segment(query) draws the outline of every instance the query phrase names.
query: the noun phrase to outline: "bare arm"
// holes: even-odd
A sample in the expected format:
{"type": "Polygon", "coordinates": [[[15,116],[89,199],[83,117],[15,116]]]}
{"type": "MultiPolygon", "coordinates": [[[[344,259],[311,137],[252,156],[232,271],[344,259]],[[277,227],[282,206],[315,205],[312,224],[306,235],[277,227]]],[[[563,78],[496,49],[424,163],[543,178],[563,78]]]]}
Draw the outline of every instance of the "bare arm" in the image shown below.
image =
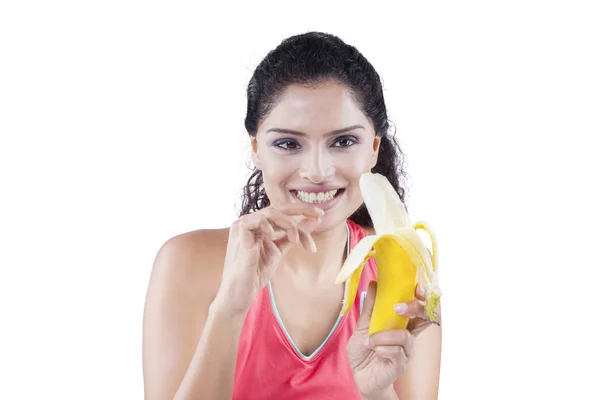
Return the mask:
{"type": "Polygon", "coordinates": [[[210,308],[207,321],[191,363],[175,396],[175,400],[192,399],[228,400],[232,398],[232,394],[239,339],[245,315],[233,314],[224,307],[217,306],[218,300],[210,308]]]}
{"type": "Polygon", "coordinates": [[[438,399],[439,380],[441,361],[441,327],[437,325],[431,325],[415,339],[415,349],[414,356],[407,366],[406,372],[395,382],[394,387],[399,400],[434,400],[438,399]]]}
{"type": "Polygon", "coordinates": [[[215,247],[219,247],[219,243],[215,243],[215,236],[203,231],[193,239],[187,234],[173,238],[163,245],[155,260],[147,295],[144,316],[143,358],[145,400],[202,399],[231,399],[238,343],[244,315],[230,313],[217,301],[213,301],[219,286],[222,262],[222,257],[215,253],[215,247]]]}

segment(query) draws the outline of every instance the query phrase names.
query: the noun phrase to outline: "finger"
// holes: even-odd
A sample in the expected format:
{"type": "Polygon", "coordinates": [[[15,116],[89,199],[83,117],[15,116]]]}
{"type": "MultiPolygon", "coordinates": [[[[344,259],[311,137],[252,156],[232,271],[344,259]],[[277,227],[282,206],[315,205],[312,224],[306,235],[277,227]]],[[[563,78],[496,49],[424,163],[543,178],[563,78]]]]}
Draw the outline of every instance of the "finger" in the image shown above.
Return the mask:
{"type": "Polygon", "coordinates": [[[252,247],[256,243],[254,231],[260,228],[260,219],[251,219],[247,218],[245,219],[240,219],[234,222],[230,232],[230,236],[235,234],[239,234],[241,238],[240,242],[243,248],[247,249],[252,247]]]}
{"type": "MultiPolygon", "coordinates": [[[[296,241],[290,241],[288,233],[285,231],[277,231],[278,236],[276,240],[273,241],[273,245],[277,247],[281,252],[281,253],[285,253],[289,249],[296,245],[296,241]]],[[[303,244],[303,235],[299,232],[300,241],[306,249],[306,245],[303,244]]]]}
{"type": "MultiPolygon", "coordinates": [[[[276,231],[276,237],[274,240],[275,244],[283,251],[285,251],[293,246],[297,242],[289,240],[289,234],[285,231],[276,231]]],[[[306,233],[302,228],[298,228],[297,232],[298,232],[299,241],[306,251],[316,252],[316,245],[310,234],[306,233]]]]}
{"type": "Polygon", "coordinates": [[[261,219],[260,220],[260,228],[263,234],[268,238],[272,240],[275,234],[275,231],[273,227],[265,216],[261,214],[260,214],[256,216],[261,219]]]}
{"type": "Polygon", "coordinates": [[[363,304],[363,310],[357,322],[356,329],[368,329],[373,311],[374,305],[377,289],[377,281],[371,281],[368,286],[367,290],[367,294],[363,304]]]}
{"type": "Polygon", "coordinates": [[[287,241],[287,237],[288,235],[286,231],[281,230],[277,230],[271,237],[270,240],[276,243],[284,239],[287,241]]]}
{"type": "Polygon", "coordinates": [[[402,329],[398,330],[388,330],[379,332],[371,336],[369,343],[369,347],[370,347],[377,352],[382,351],[393,352],[395,347],[399,347],[402,348],[407,358],[411,358],[414,353],[414,336],[407,329],[402,329]],[[378,350],[378,348],[382,348],[384,350],[378,350]]]}
{"type": "Polygon", "coordinates": [[[403,359],[408,360],[408,358],[403,350],[402,346],[379,346],[374,349],[375,353],[378,357],[388,359],[399,359],[400,362],[403,359]]]}
{"type": "Polygon", "coordinates": [[[276,229],[281,229],[287,232],[289,242],[298,243],[299,239],[298,225],[292,218],[277,210],[272,208],[267,208],[259,211],[269,222],[276,229]]]}
{"type": "MultiPolygon", "coordinates": [[[[324,211],[316,206],[306,203],[291,203],[283,206],[278,206],[276,209],[279,211],[287,215],[302,215],[306,217],[313,218],[319,217],[324,215],[324,211]]],[[[267,208],[275,209],[275,208],[271,206],[267,208]]]]}
{"type": "Polygon", "coordinates": [[[412,318],[419,317],[417,318],[427,319],[424,304],[420,301],[413,301],[405,303],[399,303],[394,305],[394,310],[398,315],[411,317],[412,318]]]}
{"type": "Polygon", "coordinates": [[[261,239],[274,240],[281,238],[281,234],[276,232],[271,224],[267,218],[261,213],[257,212],[251,214],[244,217],[242,222],[245,223],[244,228],[254,233],[254,243],[261,239]]]}
{"type": "MultiPolygon", "coordinates": [[[[296,242],[299,242],[301,232],[299,232],[300,224],[292,215],[289,215],[284,212],[277,209],[272,208],[270,209],[265,209],[264,214],[269,220],[279,228],[287,230],[291,234],[295,235],[296,242]]],[[[290,236],[290,241],[294,241],[294,236],[290,236]]]]}
{"type": "Polygon", "coordinates": [[[296,216],[292,216],[291,219],[295,222],[298,229],[299,238],[300,242],[307,251],[315,252],[317,251],[316,246],[311,233],[321,222],[321,217],[320,215],[316,217],[296,216]]]}
{"type": "Polygon", "coordinates": [[[414,342],[415,336],[410,333],[408,338],[405,343],[402,347],[404,351],[407,358],[407,359],[411,359],[414,354],[414,348],[415,350],[414,342]]]}
{"type": "MultiPolygon", "coordinates": [[[[295,235],[293,241],[289,239],[289,233],[286,241],[286,237],[283,237],[284,240],[279,241],[278,245],[289,242],[292,243],[299,243],[303,246],[305,250],[313,253],[317,251],[316,245],[310,233],[306,231],[306,229],[300,226],[296,225],[294,232],[290,234],[295,235]]],[[[290,232],[288,229],[288,233],[290,232]]]]}
{"type": "MultiPolygon", "coordinates": [[[[278,254],[282,254],[282,251],[274,242],[270,241],[263,241],[262,243],[262,247],[265,257],[264,259],[271,259],[278,254]]],[[[275,263],[268,263],[272,269],[277,268],[275,267],[279,264],[275,263]]],[[[271,271],[267,271],[269,270],[265,269],[266,272],[273,272],[271,271]]]]}
{"type": "Polygon", "coordinates": [[[300,235],[300,239],[302,244],[306,250],[315,253],[317,250],[316,244],[313,239],[311,234],[308,232],[303,228],[299,228],[300,235]]]}
{"type": "Polygon", "coordinates": [[[313,232],[316,228],[320,223],[321,223],[322,219],[319,215],[319,217],[313,218],[309,218],[305,217],[299,218],[298,225],[302,228],[307,232],[313,232]]]}
{"type": "Polygon", "coordinates": [[[369,347],[373,349],[378,346],[403,346],[409,339],[411,335],[409,331],[405,329],[396,329],[394,330],[386,330],[378,332],[370,336],[369,341],[369,347]]]}
{"type": "Polygon", "coordinates": [[[418,284],[415,290],[415,294],[417,298],[418,299],[424,301],[426,300],[426,291],[425,287],[421,284],[418,284]]]}
{"type": "Polygon", "coordinates": [[[316,252],[316,245],[310,234],[306,230],[290,217],[274,209],[269,211],[265,211],[265,218],[267,218],[271,224],[276,226],[277,230],[274,235],[273,240],[275,243],[281,250],[283,252],[290,248],[294,243],[300,243],[307,251],[316,252]]]}
{"type": "Polygon", "coordinates": [[[307,251],[316,252],[316,245],[310,233],[320,222],[320,218],[324,215],[324,211],[317,207],[304,203],[296,203],[276,208],[267,208],[264,212],[269,216],[275,218],[279,217],[277,221],[285,221],[283,224],[289,228],[288,231],[290,235],[290,241],[296,243],[300,242],[307,251]],[[289,229],[291,229],[290,224],[293,226],[293,234],[289,229]]]}

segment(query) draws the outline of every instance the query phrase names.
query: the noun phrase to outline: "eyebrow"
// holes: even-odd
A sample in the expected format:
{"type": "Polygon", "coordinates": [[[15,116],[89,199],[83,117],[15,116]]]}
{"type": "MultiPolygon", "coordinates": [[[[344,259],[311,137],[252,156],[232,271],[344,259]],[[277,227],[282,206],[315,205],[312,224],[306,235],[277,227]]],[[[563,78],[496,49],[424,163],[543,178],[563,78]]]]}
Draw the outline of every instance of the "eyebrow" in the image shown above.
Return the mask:
{"type": "MultiPolygon", "coordinates": [[[[309,136],[305,133],[289,129],[275,128],[271,128],[266,131],[266,133],[271,132],[296,135],[299,136],[309,136]]],[[[326,134],[328,136],[335,135],[343,133],[357,129],[366,129],[361,125],[356,124],[352,126],[332,131],[326,134]]]]}

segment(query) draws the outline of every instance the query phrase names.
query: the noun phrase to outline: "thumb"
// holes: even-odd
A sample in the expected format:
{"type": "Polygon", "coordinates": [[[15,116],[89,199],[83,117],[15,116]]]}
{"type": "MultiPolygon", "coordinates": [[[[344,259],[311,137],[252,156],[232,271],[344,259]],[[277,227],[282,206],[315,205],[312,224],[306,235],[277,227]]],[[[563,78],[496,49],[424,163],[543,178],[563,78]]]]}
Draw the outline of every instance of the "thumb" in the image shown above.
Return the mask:
{"type": "Polygon", "coordinates": [[[302,227],[305,231],[310,232],[314,231],[317,228],[321,221],[321,217],[312,218],[303,216],[300,216],[298,220],[297,221],[300,227],[302,227]]]}
{"type": "Polygon", "coordinates": [[[373,311],[375,300],[377,288],[377,281],[371,281],[368,286],[367,293],[366,297],[363,304],[363,309],[361,314],[357,322],[357,329],[368,329],[373,311]]]}

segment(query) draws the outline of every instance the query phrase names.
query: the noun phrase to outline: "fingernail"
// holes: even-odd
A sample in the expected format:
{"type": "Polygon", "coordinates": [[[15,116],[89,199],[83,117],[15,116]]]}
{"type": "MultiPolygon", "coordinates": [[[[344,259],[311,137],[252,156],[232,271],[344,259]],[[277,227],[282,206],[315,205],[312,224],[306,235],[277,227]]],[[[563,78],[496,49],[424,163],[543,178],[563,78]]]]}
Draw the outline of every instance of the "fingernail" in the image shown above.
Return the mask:
{"type": "Polygon", "coordinates": [[[421,285],[420,286],[419,292],[421,296],[425,296],[426,292],[425,287],[421,285]]]}
{"type": "Polygon", "coordinates": [[[364,346],[368,346],[369,344],[369,337],[368,335],[365,339],[364,344],[364,346]]]}
{"type": "Polygon", "coordinates": [[[316,245],[312,240],[311,243],[311,251],[314,253],[318,252],[317,251],[316,245]]]}
{"type": "Polygon", "coordinates": [[[396,304],[394,307],[395,312],[398,313],[402,313],[406,311],[407,310],[407,306],[406,303],[402,303],[400,304],[396,304]]]}

